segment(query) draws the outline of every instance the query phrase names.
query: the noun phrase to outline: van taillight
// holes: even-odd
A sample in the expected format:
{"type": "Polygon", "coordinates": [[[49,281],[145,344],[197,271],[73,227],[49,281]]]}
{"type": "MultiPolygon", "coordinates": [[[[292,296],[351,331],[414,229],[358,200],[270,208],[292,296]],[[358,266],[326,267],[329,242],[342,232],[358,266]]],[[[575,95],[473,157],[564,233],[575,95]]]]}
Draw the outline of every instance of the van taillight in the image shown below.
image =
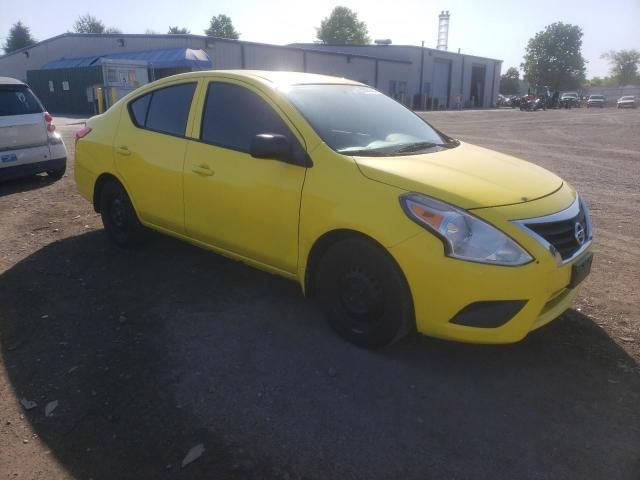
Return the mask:
{"type": "Polygon", "coordinates": [[[47,125],[47,130],[50,132],[54,132],[56,128],[54,124],[51,122],[53,122],[53,118],[48,112],[44,112],[44,119],[47,125]]]}
{"type": "Polygon", "coordinates": [[[75,141],[76,147],[78,142],[78,141],[83,138],[87,135],[93,130],[89,127],[85,127],[76,132],[75,137],[75,141]]]}

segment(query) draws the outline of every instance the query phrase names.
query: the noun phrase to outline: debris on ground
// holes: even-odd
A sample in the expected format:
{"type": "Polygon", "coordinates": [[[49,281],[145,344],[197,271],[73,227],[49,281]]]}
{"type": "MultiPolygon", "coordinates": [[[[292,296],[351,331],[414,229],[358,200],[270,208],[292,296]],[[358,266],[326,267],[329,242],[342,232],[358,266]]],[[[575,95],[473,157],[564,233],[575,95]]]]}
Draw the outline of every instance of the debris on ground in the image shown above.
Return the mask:
{"type": "Polygon", "coordinates": [[[20,401],[21,404],[25,410],[32,410],[32,409],[37,407],[37,403],[34,401],[29,400],[23,397],[20,401]]]}
{"type": "Polygon", "coordinates": [[[201,457],[205,450],[204,445],[202,444],[198,444],[192,447],[183,460],[180,467],[184,468],[188,465],[196,460],[201,457]]]}
{"type": "Polygon", "coordinates": [[[49,417],[58,406],[58,400],[55,400],[48,402],[46,406],[45,407],[45,417],[49,417]]]}

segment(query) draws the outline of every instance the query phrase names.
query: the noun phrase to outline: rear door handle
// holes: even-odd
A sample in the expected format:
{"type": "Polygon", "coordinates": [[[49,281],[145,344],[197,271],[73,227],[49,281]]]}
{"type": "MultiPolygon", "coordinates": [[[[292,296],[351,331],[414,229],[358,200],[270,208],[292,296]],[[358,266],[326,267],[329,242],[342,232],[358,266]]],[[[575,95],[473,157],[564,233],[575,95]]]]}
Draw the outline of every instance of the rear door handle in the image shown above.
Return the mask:
{"type": "Polygon", "coordinates": [[[131,152],[127,146],[123,145],[118,147],[117,146],[116,152],[117,150],[117,153],[124,156],[128,156],[131,155],[131,152]]]}
{"type": "Polygon", "coordinates": [[[200,164],[192,167],[192,171],[200,175],[205,176],[210,176],[214,175],[214,171],[211,169],[209,165],[204,164],[200,164]]]}

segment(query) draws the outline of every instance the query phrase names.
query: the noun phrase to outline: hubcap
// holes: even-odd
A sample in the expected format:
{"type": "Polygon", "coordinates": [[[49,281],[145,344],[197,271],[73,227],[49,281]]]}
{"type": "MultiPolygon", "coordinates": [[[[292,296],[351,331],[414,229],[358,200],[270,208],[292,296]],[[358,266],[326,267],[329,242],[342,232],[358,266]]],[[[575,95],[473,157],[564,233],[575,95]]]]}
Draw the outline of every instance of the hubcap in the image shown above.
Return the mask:
{"type": "Polygon", "coordinates": [[[357,269],[352,269],[343,275],[341,281],[341,300],[344,307],[349,315],[360,322],[368,324],[374,320],[380,304],[380,289],[374,280],[364,272],[357,269]]]}

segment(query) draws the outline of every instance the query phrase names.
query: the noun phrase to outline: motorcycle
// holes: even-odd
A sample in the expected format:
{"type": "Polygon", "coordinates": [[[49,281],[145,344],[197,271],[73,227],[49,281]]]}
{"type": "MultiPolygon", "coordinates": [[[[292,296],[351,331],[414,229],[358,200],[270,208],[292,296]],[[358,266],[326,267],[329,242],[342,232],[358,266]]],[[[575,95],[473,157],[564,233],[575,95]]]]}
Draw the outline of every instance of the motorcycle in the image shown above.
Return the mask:
{"type": "Polygon", "coordinates": [[[522,98],[520,102],[520,111],[536,111],[541,109],[546,111],[546,97],[541,97],[527,96],[522,98]]]}

